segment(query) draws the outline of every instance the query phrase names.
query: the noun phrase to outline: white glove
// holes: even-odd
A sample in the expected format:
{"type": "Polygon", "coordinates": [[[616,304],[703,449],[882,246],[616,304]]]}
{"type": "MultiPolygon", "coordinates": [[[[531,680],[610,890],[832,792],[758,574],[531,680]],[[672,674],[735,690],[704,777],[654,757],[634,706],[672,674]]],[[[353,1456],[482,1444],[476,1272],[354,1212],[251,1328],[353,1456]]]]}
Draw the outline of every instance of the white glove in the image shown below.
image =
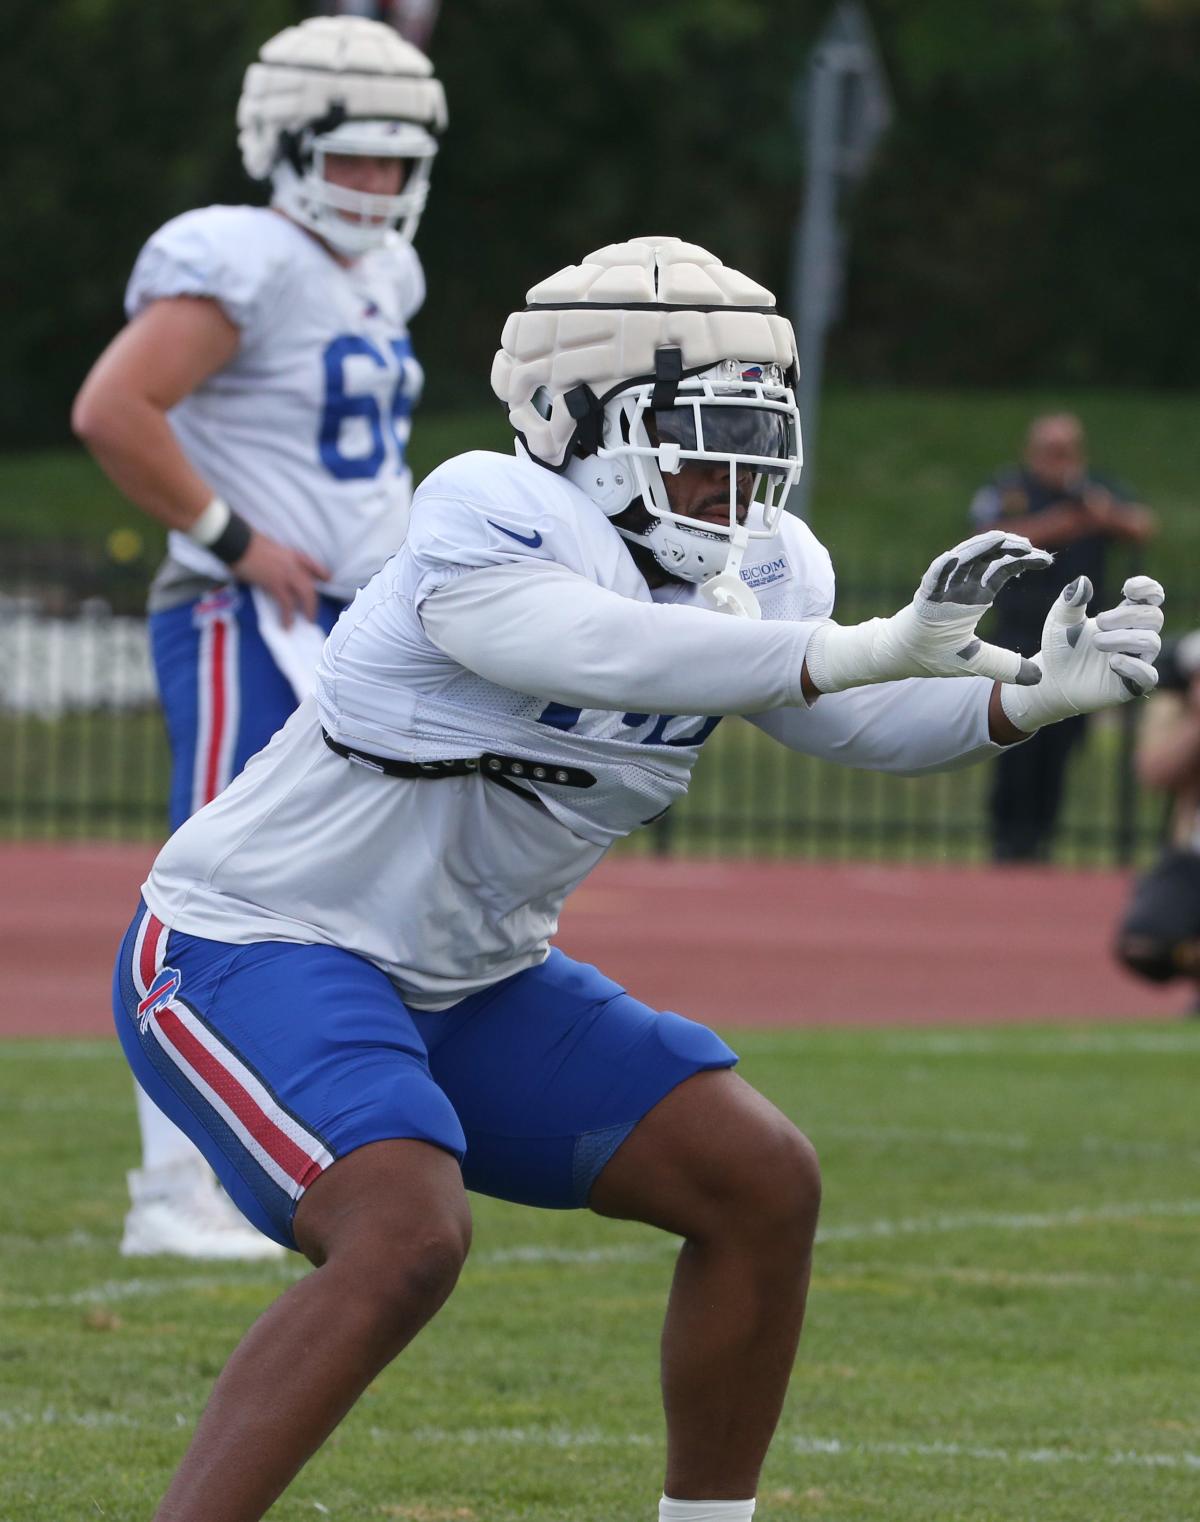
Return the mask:
{"type": "Polygon", "coordinates": [[[974,630],[1002,586],[1014,575],[1051,564],[1053,557],[1022,537],[995,530],[973,537],[934,559],[910,604],[893,616],[847,627],[831,622],[819,627],[809,641],[806,658],[809,676],[820,692],[833,692],[860,685],[913,677],[981,676],[1028,685],[1041,681],[1041,668],[1013,651],[981,642],[974,630]]]}
{"type": "Polygon", "coordinates": [[[1068,585],[1054,602],[1044,623],[1041,649],[1033,659],[1044,675],[1036,688],[1002,688],[1000,700],[1003,711],[1016,727],[1027,733],[1064,718],[1119,704],[1151,692],[1159,677],[1153,665],[1161,646],[1163,587],[1148,576],[1135,576],[1124,581],[1122,604],[1089,619],[1085,608],[1092,595],[1091,581],[1083,575],[1068,585]]]}

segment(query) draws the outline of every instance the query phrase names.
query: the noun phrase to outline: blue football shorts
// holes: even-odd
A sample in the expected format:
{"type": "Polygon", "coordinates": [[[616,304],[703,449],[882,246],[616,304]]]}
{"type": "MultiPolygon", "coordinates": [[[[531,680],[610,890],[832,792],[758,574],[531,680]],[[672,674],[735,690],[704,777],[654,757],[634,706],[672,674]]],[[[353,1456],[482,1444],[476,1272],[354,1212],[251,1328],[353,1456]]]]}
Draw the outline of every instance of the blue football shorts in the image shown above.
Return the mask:
{"type": "MultiPolygon", "coordinates": [[[[247,588],[230,584],[183,605],[149,615],[151,653],[169,737],[172,760],[169,815],[172,831],[219,793],[269,741],[298,705],[294,689],[276,664],[259,631],[255,605],[247,588]]],[[[318,598],[317,622],[328,635],[344,604],[323,595],[318,598]]]]}
{"type": "Polygon", "coordinates": [[[243,1213],[265,1234],[291,1248],[293,1213],[306,1188],[337,1158],[379,1139],[417,1138],[443,1148],[459,1159],[467,1189],[547,1209],[584,1207],[598,1174],[639,1120],[672,1089],[696,1072],[733,1066],[737,1056],[714,1032],[677,1014],[650,1009],[594,968],[552,950],[543,965],[516,974],[438,1014],[409,1010],[385,974],[365,959],[336,947],[269,941],[235,946],[170,930],[141,904],[119,951],[113,984],[117,1035],[145,1093],[198,1145],[243,1213]]]}

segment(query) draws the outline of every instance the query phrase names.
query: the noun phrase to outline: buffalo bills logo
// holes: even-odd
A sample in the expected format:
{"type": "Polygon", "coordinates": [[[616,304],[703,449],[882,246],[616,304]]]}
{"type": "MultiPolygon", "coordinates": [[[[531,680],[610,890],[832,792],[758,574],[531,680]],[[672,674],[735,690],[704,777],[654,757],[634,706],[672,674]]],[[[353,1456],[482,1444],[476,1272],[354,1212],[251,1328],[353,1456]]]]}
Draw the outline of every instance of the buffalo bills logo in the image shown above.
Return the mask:
{"type": "Polygon", "coordinates": [[[153,1016],[172,1001],[181,986],[181,972],[169,966],[164,966],[158,973],[149,989],[137,1006],[137,1020],[139,1033],[144,1035],[153,1016]]]}
{"type": "Polygon", "coordinates": [[[236,587],[221,587],[211,592],[198,601],[193,607],[193,625],[198,628],[213,622],[227,619],[236,612],[241,602],[241,593],[236,587]]]}

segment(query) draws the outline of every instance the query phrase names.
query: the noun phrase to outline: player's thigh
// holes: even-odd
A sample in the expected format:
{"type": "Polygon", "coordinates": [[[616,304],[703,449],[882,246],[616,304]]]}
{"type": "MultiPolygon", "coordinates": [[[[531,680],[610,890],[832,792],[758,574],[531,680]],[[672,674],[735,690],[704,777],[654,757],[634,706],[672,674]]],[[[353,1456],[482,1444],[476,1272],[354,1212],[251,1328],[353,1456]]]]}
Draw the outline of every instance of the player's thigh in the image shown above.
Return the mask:
{"type": "Polygon", "coordinates": [[[632,1131],[595,1181],[590,1204],[598,1214],[646,1222],[690,1239],[710,1239],[730,1232],[783,1245],[796,1237],[810,1243],[820,1202],[820,1175],[814,1148],[786,1115],[734,1072],[700,1073],[669,1093],[632,1131]]]}
{"type": "Polygon", "coordinates": [[[373,1142],[412,1138],[461,1158],[466,1141],[452,1106],[430,1075],[424,1043],[392,985],[372,963],[337,948],[275,941],[237,946],[169,932],[141,905],[120,950],[114,981],[114,1005],[119,1038],[137,1078],[150,1097],[200,1147],[247,1218],[273,1238],[293,1247],[292,1219],[307,1190],[339,1159],[373,1142]]]}
{"type": "Polygon", "coordinates": [[[431,1071],[459,1114],[468,1142],[463,1174],[468,1188],[512,1201],[553,1208],[585,1207],[597,1176],[642,1118],[670,1092],[697,1073],[733,1066],[737,1056],[714,1032],[679,1015],[649,1008],[595,969],[553,950],[547,961],[441,1013],[414,1016],[429,1049],[431,1071]]]}

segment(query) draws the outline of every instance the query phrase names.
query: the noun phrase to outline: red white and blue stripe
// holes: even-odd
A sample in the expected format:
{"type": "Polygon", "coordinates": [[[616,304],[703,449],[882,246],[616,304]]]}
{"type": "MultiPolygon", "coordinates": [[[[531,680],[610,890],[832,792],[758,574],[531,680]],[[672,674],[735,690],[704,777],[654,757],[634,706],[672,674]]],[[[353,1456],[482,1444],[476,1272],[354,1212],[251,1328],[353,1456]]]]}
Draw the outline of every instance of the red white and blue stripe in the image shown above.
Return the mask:
{"type": "MultiPolygon", "coordinates": [[[[335,1158],[323,1141],[292,1115],[238,1054],[182,996],[181,974],[164,961],[170,931],[149,909],[143,915],[130,948],[135,1017],[142,1046],[156,1068],[210,1131],[219,1132],[228,1153],[231,1141],[242,1152],[238,1170],[246,1177],[246,1162],[294,1205],[335,1158]]],[[[261,1200],[265,1192],[260,1186],[254,1190],[261,1200]]]]}
{"type": "Polygon", "coordinates": [[[193,813],[216,797],[232,781],[240,715],[238,595],[222,588],[198,602],[192,616],[199,632],[197,710],[197,734],[194,755],[191,809],[193,813]]]}

